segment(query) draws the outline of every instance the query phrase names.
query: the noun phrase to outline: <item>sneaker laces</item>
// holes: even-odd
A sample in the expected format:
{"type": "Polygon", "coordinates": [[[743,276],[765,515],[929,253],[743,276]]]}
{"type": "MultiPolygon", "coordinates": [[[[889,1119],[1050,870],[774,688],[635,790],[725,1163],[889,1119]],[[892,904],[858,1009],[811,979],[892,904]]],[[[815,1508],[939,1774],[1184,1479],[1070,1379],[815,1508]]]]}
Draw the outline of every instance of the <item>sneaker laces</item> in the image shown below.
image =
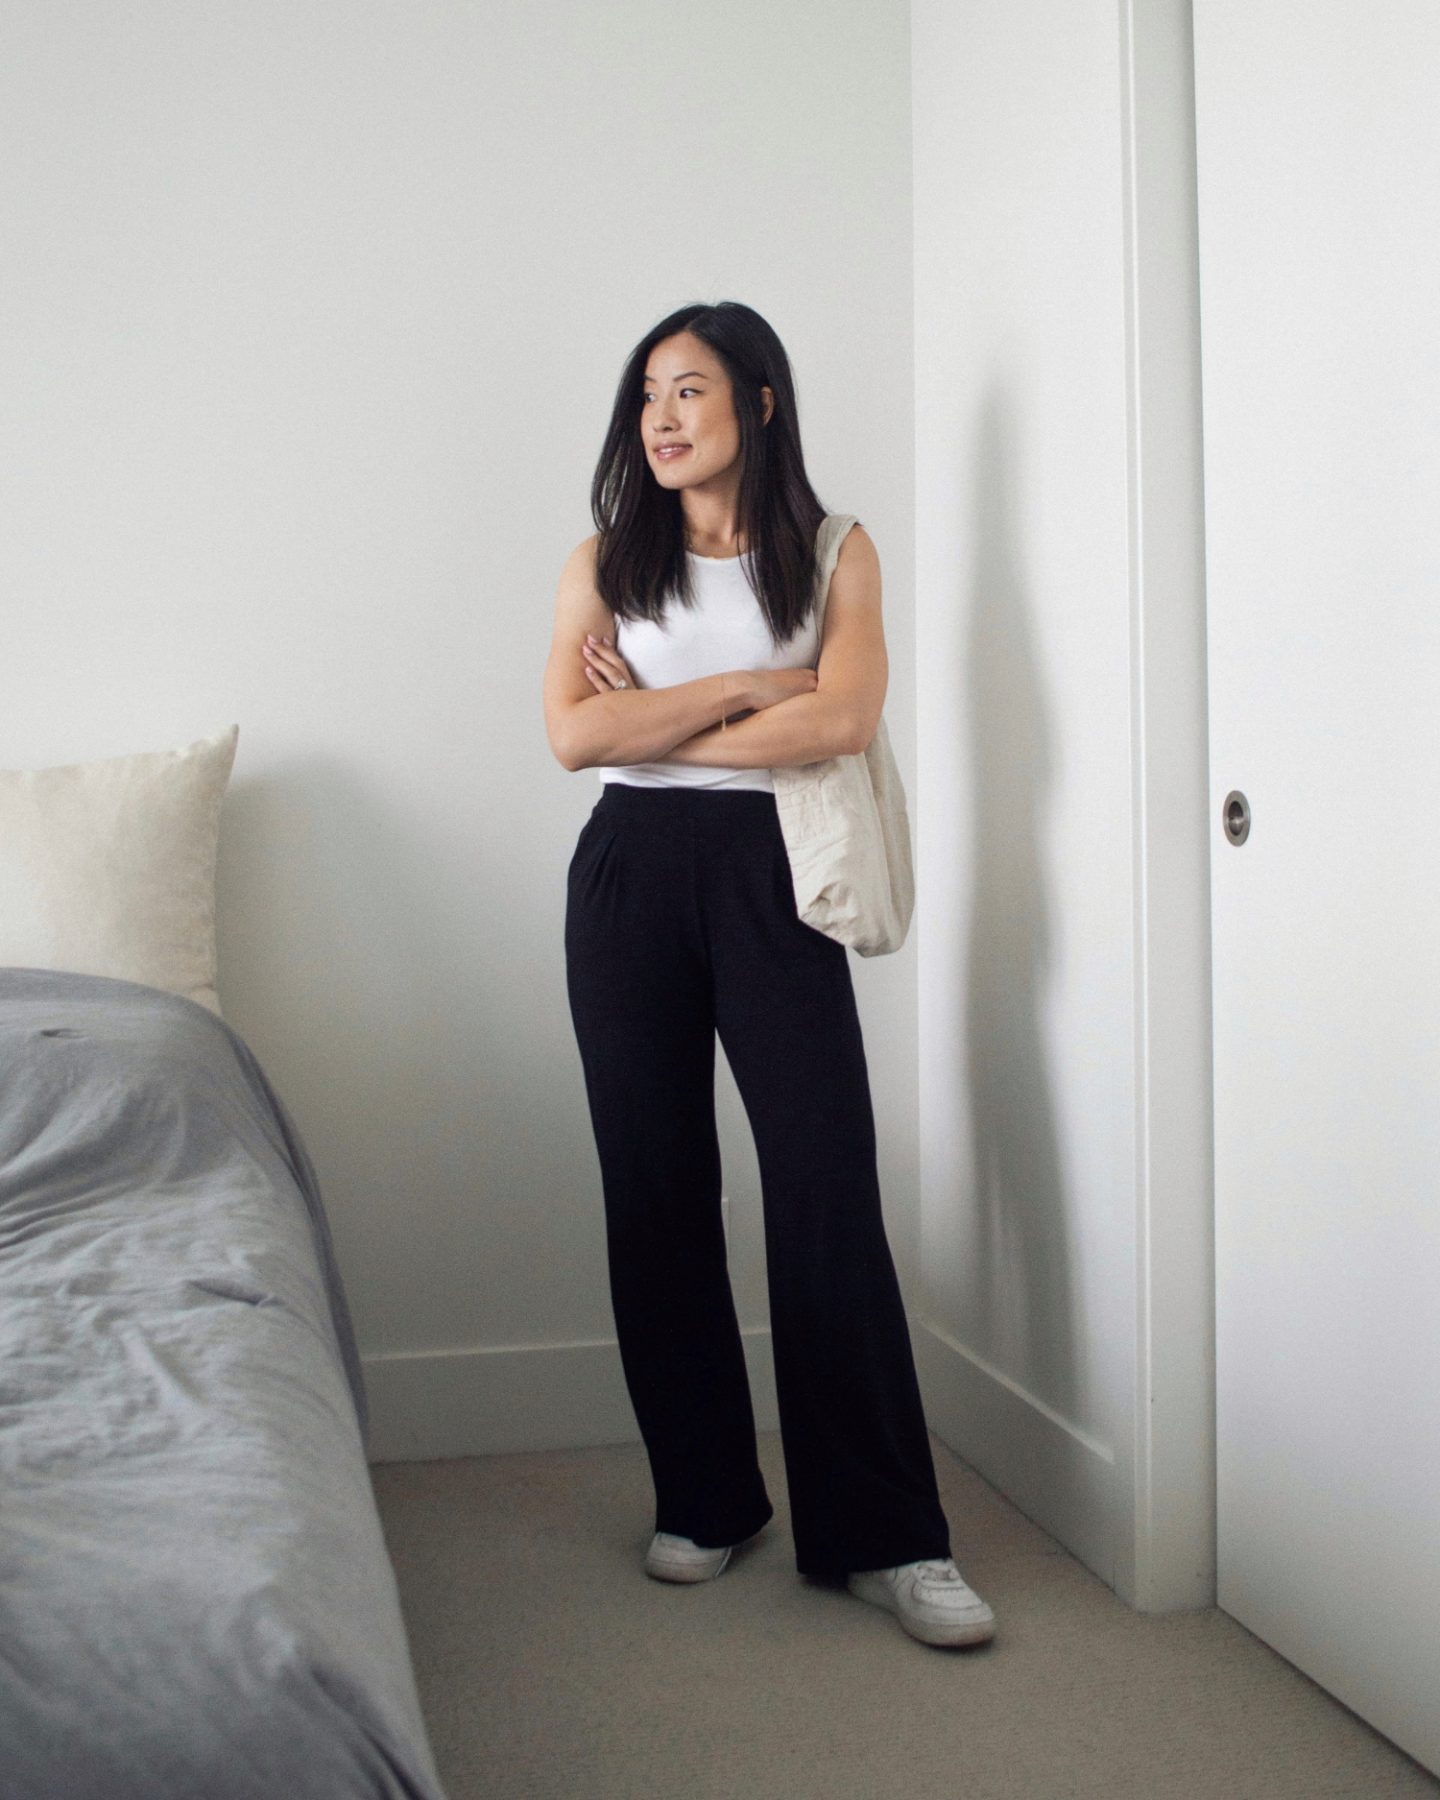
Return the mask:
{"type": "Polygon", "coordinates": [[[952,1559],[920,1561],[914,1567],[917,1578],[955,1583],[964,1580],[952,1559]]]}

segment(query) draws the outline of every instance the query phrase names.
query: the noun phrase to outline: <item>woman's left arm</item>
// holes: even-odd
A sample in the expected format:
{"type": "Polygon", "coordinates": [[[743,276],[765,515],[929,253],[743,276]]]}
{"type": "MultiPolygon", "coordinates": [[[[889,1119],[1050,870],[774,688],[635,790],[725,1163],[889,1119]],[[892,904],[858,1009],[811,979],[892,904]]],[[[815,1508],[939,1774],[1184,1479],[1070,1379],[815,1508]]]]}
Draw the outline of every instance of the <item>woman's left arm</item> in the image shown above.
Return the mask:
{"type": "Polygon", "coordinates": [[[676,745],[660,761],[740,768],[800,764],[865,750],[877,729],[888,685],[888,665],[881,610],[881,575],[878,552],[862,525],[856,524],[846,533],[830,583],[814,692],[789,698],[721,727],[709,727],[676,745]]]}

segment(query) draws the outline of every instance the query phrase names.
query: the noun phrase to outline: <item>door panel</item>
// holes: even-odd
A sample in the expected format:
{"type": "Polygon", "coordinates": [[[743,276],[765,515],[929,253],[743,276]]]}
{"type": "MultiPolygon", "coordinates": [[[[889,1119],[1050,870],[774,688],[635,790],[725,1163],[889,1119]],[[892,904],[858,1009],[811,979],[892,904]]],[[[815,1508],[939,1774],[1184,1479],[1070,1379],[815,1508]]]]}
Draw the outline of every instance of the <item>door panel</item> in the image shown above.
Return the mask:
{"type": "Polygon", "coordinates": [[[1430,1768],[1440,1770],[1440,799],[1440,12],[1426,0],[1370,9],[1348,0],[1194,0],[1209,648],[1215,1081],[1218,1600],[1221,1606],[1430,1768]],[[1242,847],[1226,841],[1221,807],[1232,788],[1248,796],[1253,823],[1242,847]]]}

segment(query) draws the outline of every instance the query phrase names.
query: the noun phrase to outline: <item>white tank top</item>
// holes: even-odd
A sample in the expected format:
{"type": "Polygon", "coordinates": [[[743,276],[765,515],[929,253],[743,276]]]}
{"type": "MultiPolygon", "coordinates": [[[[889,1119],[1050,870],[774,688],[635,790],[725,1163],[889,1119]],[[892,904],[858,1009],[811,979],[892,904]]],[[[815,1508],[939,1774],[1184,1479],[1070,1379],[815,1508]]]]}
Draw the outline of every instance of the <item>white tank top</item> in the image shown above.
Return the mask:
{"type": "MultiPolygon", "coordinates": [[[[758,600],[747,581],[741,558],[710,558],[687,553],[696,592],[695,605],[687,606],[671,594],[663,621],[616,619],[616,646],[641,689],[673,686],[702,677],[740,669],[814,667],[818,664],[819,631],[813,611],[791,640],[777,652],[758,600]]],[[[649,762],[598,768],[599,780],[641,786],[675,786],[775,791],[769,767],[735,768],[685,763],[649,762]]],[[[715,724],[720,722],[720,689],[717,681],[715,724]]]]}

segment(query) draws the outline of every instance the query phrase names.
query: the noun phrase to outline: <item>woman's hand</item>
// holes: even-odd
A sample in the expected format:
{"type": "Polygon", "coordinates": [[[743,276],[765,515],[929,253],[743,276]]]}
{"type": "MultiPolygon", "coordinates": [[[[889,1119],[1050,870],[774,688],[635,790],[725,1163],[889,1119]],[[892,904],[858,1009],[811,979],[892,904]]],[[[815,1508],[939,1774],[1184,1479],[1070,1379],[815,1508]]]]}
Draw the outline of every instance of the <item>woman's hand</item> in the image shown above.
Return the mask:
{"type": "Polygon", "coordinates": [[[610,692],[622,688],[632,688],[636,685],[625,661],[612,646],[608,636],[598,638],[589,632],[583,647],[586,672],[597,692],[610,692]]]}

